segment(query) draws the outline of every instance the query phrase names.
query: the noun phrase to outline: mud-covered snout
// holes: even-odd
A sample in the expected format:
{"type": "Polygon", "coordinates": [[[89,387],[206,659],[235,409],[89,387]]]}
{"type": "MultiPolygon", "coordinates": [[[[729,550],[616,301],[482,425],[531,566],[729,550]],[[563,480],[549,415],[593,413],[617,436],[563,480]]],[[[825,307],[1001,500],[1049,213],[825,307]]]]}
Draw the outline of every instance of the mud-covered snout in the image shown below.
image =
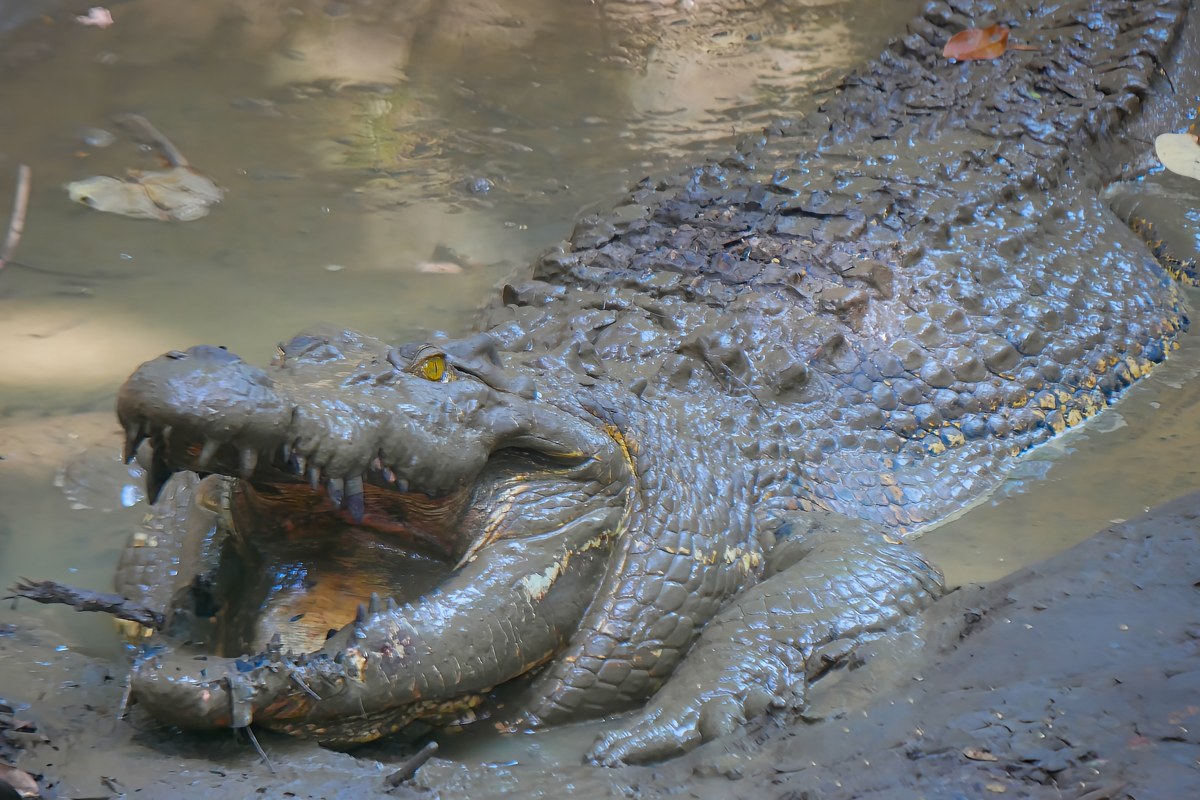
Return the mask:
{"type": "Polygon", "coordinates": [[[292,411],[274,387],[274,381],[261,369],[249,364],[224,348],[200,344],[183,351],[171,351],[140,366],[123,384],[118,393],[117,415],[126,432],[126,459],[131,458],[139,445],[153,430],[166,431],[168,437],[174,431],[204,431],[204,439],[216,442],[238,440],[244,448],[267,444],[273,435],[287,423],[292,411]]]}
{"type": "Polygon", "coordinates": [[[486,460],[489,438],[485,429],[466,418],[487,392],[482,386],[440,384],[402,371],[357,340],[353,349],[337,338],[307,336],[288,342],[269,369],[255,367],[223,348],[204,345],[167,353],[140,366],[120,388],[116,412],[126,432],[126,459],[131,459],[146,438],[153,446],[152,484],[161,482],[169,472],[186,469],[204,473],[217,472],[261,482],[304,481],[326,489],[338,508],[343,498],[360,498],[365,483],[406,491],[424,480],[423,490],[435,495],[454,489],[486,460]],[[298,357],[293,353],[298,342],[307,344],[298,357]]]}
{"type": "Polygon", "coordinates": [[[602,455],[606,460],[618,455],[610,438],[596,427],[534,401],[531,392],[506,390],[523,383],[496,379],[502,368],[474,355],[455,356],[453,347],[425,345],[390,348],[375,340],[348,332],[300,336],[281,346],[273,364],[262,370],[223,349],[209,346],[173,351],[142,365],[119,390],[117,412],[126,433],[128,458],[147,437],[152,441],[157,479],[180,469],[242,477],[256,483],[305,482],[327,491],[336,508],[346,508],[360,520],[365,486],[443,497],[473,483],[495,452],[514,449],[540,454],[559,463],[578,463],[602,455]]]}

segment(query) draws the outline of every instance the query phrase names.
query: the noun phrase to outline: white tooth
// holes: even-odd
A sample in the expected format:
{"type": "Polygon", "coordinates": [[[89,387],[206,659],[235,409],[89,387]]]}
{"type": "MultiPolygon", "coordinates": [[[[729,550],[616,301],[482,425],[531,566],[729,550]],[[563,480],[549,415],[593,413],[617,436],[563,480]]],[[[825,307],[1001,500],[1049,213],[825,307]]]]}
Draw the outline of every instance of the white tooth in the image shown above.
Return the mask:
{"type": "Polygon", "coordinates": [[[252,448],[245,448],[241,451],[240,468],[241,477],[247,479],[252,476],[257,465],[258,457],[257,451],[252,448]]]}
{"type": "Polygon", "coordinates": [[[219,442],[210,439],[205,441],[200,454],[197,460],[198,465],[203,468],[208,466],[220,446],[219,442]]]}
{"type": "Polygon", "coordinates": [[[342,506],[345,495],[345,485],[343,479],[331,478],[327,483],[327,491],[334,507],[340,509],[342,506]]]}

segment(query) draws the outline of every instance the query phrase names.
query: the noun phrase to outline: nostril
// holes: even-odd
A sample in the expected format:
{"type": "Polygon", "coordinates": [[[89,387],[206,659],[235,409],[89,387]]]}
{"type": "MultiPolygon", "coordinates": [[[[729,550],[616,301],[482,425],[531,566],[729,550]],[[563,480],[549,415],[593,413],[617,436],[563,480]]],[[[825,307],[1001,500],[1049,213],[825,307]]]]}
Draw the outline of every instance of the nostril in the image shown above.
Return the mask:
{"type": "Polygon", "coordinates": [[[187,358],[188,354],[185,352],[177,350],[172,350],[164,355],[168,358],[178,360],[187,358]]]}

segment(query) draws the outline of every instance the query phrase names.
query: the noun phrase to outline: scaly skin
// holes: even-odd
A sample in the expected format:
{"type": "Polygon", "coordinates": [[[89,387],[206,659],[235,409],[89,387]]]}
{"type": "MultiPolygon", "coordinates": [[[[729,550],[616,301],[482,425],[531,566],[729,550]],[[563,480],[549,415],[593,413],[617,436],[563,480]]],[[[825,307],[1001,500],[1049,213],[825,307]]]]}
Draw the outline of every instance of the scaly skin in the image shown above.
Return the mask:
{"type": "Polygon", "coordinates": [[[1134,124],[1141,105],[1181,128],[1173,99],[1153,89],[1156,59],[1166,60],[1187,12],[1183,0],[1010,3],[932,2],[907,35],[807,118],[745,142],[732,157],[663,182],[643,182],[613,214],[583,221],[565,246],[541,259],[531,280],[505,288],[478,337],[390,346],[358,334],[316,330],[290,341],[266,371],[211,346],[172,353],[141,366],[122,389],[117,407],[132,450],[151,439],[155,480],[168,481],[152,547],[130,548],[118,582],[126,594],[171,612],[166,649],[152,647],[133,669],[133,694],[143,706],[185,727],[262,725],[344,744],[491,712],[517,726],[555,723],[653,700],[590,755],[600,763],[665,758],[772,708],[798,708],[808,679],[845,648],[902,623],[941,592],[940,575],[901,545],[884,544],[880,533],[903,534],[951,513],[997,484],[1016,455],[1097,413],[1170,351],[1186,320],[1178,287],[1100,198],[1099,189],[1122,174],[1094,139],[1134,124]],[[1041,52],[1011,53],[996,61],[949,65],[939,51],[951,32],[1001,19],[1041,52]],[[438,573],[424,588],[378,576],[386,558],[417,559],[413,573],[438,573]],[[199,663],[173,641],[205,639],[215,655],[199,663]],[[173,559],[183,567],[171,581],[144,567],[173,559]],[[192,487],[177,469],[228,475],[192,487]],[[377,585],[399,602],[367,599],[377,585]]]}

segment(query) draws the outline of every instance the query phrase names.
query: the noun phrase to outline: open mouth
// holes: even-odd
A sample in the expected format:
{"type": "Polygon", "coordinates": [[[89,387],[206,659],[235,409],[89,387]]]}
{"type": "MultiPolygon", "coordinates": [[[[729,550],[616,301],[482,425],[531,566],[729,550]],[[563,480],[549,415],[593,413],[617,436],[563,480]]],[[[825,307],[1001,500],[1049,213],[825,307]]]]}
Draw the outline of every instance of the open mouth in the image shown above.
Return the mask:
{"type": "MultiPolygon", "coordinates": [[[[406,373],[389,375],[387,386],[306,373],[307,364],[276,364],[269,374],[215,348],[195,348],[148,362],[123,387],[118,409],[130,452],[149,439],[152,484],[181,469],[209,475],[195,501],[216,512],[214,526],[196,525],[182,551],[206,554],[179,567],[187,585],[174,593],[164,637],[155,639],[133,671],[133,695],[153,713],[187,728],[238,727],[251,722],[340,744],[370,740],[420,721],[435,724],[458,721],[492,688],[538,668],[563,649],[585,612],[626,518],[634,482],[630,455],[614,430],[495,388],[465,372],[454,383],[406,373]]],[[[368,358],[338,368],[355,376],[368,358]]]]}
{"type": "MultiPolygon", "coordinates": [[[[563,490],[585,463],[552,463],[537,454],[513,451],[495,455],[473,483],[436,498],[410,487],[385,467],[369,470],[361,482],[339,481],[332,491],[292,473],[302,472],[296,458],[261,460],[252,478],[233,477],[223,466],[232,454],[219,452],[208,460],[207,469],[228,478],[216,486],[208,504],[221,508],[219,550],[208,574],[199,576],[203,591],[187,593],[189,625],[184,637],[216,654],[230,656],[263,651],[271,643],[300,654],[318,649],[338,630],[351,623],[374,594],[401,604],[416,601],[431,592],[495,540],[513,534],[512,528],[537,512],[526,499],[523,515],[518,505],[521,497],[547,497],[563,490]]],[[[183,465],[197,468],[191,459],[201,446],[189,445],[183,465]]],[[[153,452],[170,452],[170,447],[156,435],[153,452]]]]}

